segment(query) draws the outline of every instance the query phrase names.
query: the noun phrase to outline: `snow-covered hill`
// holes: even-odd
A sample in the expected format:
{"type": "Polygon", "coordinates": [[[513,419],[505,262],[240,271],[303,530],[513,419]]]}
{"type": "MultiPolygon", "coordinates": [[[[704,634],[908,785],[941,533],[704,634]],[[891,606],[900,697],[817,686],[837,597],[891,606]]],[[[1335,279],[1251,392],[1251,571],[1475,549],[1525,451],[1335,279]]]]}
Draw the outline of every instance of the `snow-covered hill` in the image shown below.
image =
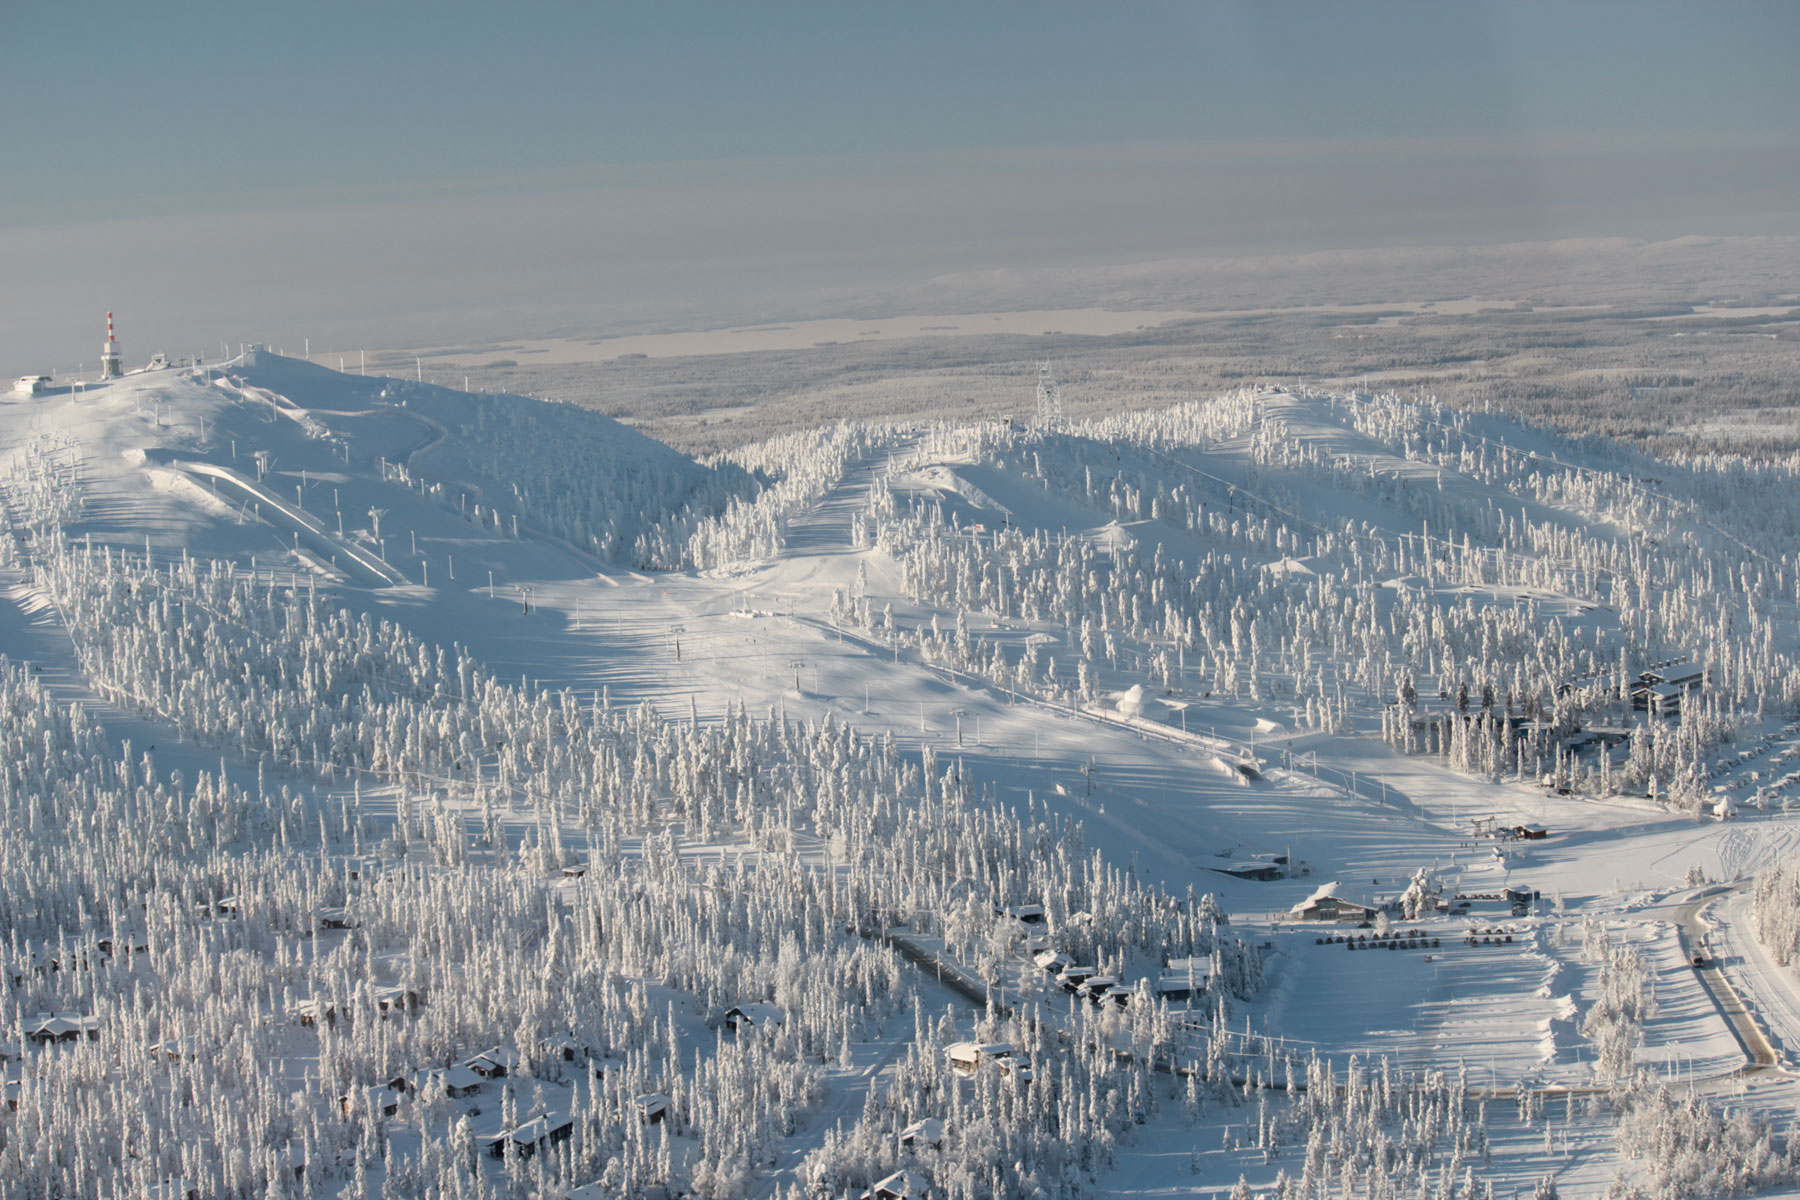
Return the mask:
{"type": "MultiPolygon", "coordinates": [[[[260,352],[198,372],[164,371],[8,403],[0,447],[8,537],[0,540],[0,758],[0,1044],[71,1033],[73,1044],[9,1048],[0,1171],[24,1195],[117,1195],[183,1180],[202,1194],[426,1194],[544,1195],[591,1180],[609,1194],[844,1194],[903,1171],[939,1195],[1154,1194],[1247,1180],[1312,1196],[1523,1184],[1602,1188],[1646,1137],[1748,1150],[1764,1128],[1658,1100],[1657,1072],[1719,1090],[1744,1061],[1719,996],[1780,985],[1780,970],[1695,972],[1687,936],[1706,879],[1733,879],[1791,858],[1800,707],[1800,465],[1655,461],[1408,399],[1255,390],[1052,432],[1001,425],[837,425],[699,463],[584,409],[359,376],[260,352]],[[1032,957],[1044,948],[1118,988],[1073,1000],[1032,957]],[[1610,1090],[1620,1117],[1544,1110],[1545,1089],[1610,1090]],[[1370,922],[1308,925],[1289,910],[1329,895],[1370,922]],[[1483,1108],[1520,1083],[1520,1123],[1483,1108]]],[[[1714,1154],[1636,1175],[1649,1195],[1722,1186],[1714,1154]]],[[[1792,1177],[1786,1140],[1750,1182],[1792,1177]]],[[[1754,1113],[1792,1101],[1766,1069],[1754,1113]]]]}

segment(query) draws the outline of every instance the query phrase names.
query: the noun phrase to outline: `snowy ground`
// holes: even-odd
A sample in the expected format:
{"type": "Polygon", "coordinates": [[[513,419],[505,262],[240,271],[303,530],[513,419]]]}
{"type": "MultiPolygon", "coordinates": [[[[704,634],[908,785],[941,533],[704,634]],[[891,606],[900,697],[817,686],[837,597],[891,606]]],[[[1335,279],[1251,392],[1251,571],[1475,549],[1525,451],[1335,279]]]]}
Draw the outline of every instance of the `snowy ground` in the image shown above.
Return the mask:
{"type": "MultiPolygon", "coordinates": [[[[1679,814],[1643,798],[1562,796],[1533,782],[1488,782],[1374,740],[1366,710],[1332,733],[1305,728],[1290,703],[1215,697],[1201,678],[1179,678],[1152,720],[1029,694],[944,665],[833,614],[833,591],[882,597],[909,626],[933,615],[904,596],[893,557],[858,541],[854,528],[877,486],[937,497],[962,526],[1055,531],[1116,547],[1193,552],[1198,540],[1146,521],[1118,523],[919,433],[864,456],[786,523],[779,554],[723,569],[648,573],[600,560],[470,473],[481,447],[445,429],[463,414],[445,392],[342,377],[263,355],[201,381],[166,372],[13,405],[0,434],[0,453],[20,465],[29,445],[81,479],[85,506],[63,532],[166,562],[203,556],[330,593],[344,608],[395,622],[432,645],[463,644],[500,679],[716,723],[730,706],[851,725],[914,756],[929,748],[980,795],[1029,817],[1081,821],[1090,851],[1174,892],[1214,892],[1242,930],[1271,949],[1266,989],[1237,1011],[1253,1032],[1338,1063],[1384,1055],[1408,1069],[1469,1070],[1476,1087],[1586,1088],[1595,1081],[1578,1017],[1594,1000],[1593,971],[1580,952],[1585,921],[1641,948],[1653,968],[1655,1003],[1638,1060],[1655,1071],[1731,1094],[1743,1054],[1680,950],[1670,911],[1691,869],[1710,879],[1740,879],[1800,848],[1800,820],[1787,814],[1797,730],[1771,717],[1762,739],[1716,764],[1713,786],[1759,806],[1723,822],[1679,814]],[[1459,892],[1539,891],[1531,916],[1484,910],[1401,925],[1436,941],[1431,948],[1353,951],[1317,940],[1353,930],[1293,923],[1287,909],[1332,878],[1395,894],[1422,867],[1459,892]],[[1220,865],[1279,853],[1306,871],[1257,883],[1220,873],[1220,865]],[[1475,817],[1549,827],[1546,841],[1497,844],[1470,832],[1475,817]],[[1263,777],[1250,781],[1231,765],[1252,754],[1263,777]],[[1470,929],[1511,940],[1468,945],[1470,929]]],[[[134,753],[153,746],[161,770],[222,770],[248,786],[257,767],[217,748],[188,745],[170,724],[128,712],[92,687],[58,618],[19,564],[0,569],[0,653],[33,666],[61,704],[79,704],[134,753]]],[[[1245,1121],[1229,1111],[1190,1128],[1172,1114],[1154,1119],[1122,1153],[1103,1190],[1120,1195],[1178,1195],[1273,1176],[1257,1153],[1220,1149],[1226,1127],[1245,1121]]],[[[1713,906],[1713,948],[1792,1068],[1800,1038],[1797,979],[1762,956],[1737,896],[1713,906]]],[[[1574,1113],[1552,1137],[1494,1122],[1499,1179],[1528,1185],[1544,1174],[1597,1191],[1613,1176],[1602,1121],[1574,1113]]],[[[911,1021],[899,1016],[831,1076],[831,1101],[788,1141],[776,1174],[788,1179],[829,1128],[851,1123],[905,1046],[911,1021]]],[[[1328,458],[1361,455],[1363,470],[1425,486],[1426,471],[1366,446],[1330,406],[1279,395],[1267,411],[1328,458]]],[[[1033,637],[1061,637],[1048,623],[974,615],[970,636],[1016,656],[1033,637]]],[[[1542,619],[1603,626],[1610,616],[1565,595],[1536,597],[1542,619]]],[[[1791,1110],[1792,1094],[1776,1079],[1753,1080],[1746,1102],[1791,1110]]],[[[1292,482],[1287,498],[1317,512],[1341,502],[1320,485],[1292,482]]],[[[1444,597],[1448,603],[1518,606],[1521,597],[1493,587],[1444,597]]],[[[345,794],[345,782],[298,776],[282,782],[320,800],[345,794]]],[[[1224,478],[1254,480],[1249,459],[1221,443],[1216,467],[1224,478]]],[[[1402,528],[1404,512],[1369,500],[1363,519],[1402,528]]],[[[371,785],[362,798],[373,814],[391,809],[398,793],[371,785]]],[[[1147,672],[1122,670],[1104,682],[1115,697],[1147,672]]],[[[954,995],[922,980],[928,1007],[956,1004],[954,995]]],[[[723,861],[724,846],[694,844],[684,854],[723,861]]]]}

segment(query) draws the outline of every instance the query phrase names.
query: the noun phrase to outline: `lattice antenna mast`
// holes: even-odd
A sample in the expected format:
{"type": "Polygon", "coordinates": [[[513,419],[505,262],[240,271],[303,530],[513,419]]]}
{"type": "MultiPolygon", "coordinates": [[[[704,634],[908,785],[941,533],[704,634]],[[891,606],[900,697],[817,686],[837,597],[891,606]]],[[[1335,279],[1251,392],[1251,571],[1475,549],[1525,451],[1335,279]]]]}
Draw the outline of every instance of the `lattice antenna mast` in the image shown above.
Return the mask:
{"type": "Polygon", "coordinates": [[[1065,424],[1059,387],[1048,362],[1040,362],[1038,368],[1037,402],[1036,425],[1043,430],[1056,431],[1063,429],[1065,424]]]}

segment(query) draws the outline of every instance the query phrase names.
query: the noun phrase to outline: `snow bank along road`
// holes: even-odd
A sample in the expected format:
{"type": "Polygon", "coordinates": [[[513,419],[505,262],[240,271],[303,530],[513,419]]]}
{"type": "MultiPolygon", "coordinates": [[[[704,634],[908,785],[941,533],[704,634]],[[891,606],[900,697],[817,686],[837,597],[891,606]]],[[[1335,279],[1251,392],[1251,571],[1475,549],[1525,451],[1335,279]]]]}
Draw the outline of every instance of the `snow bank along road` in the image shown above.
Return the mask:
{"type": "Polygon", "coordinates": [[[1756,1021],[1725,973],[1709,942],[1711,924],[1703,915],[1719,899],[1745,889],[1748,883],[1709,887],[1681,905],[1676,914],[1684,949],[1699,978],[1726,1019],[1749,1060],[1738,1074],[1750,1074],[1778,1069],[1780,1060],[1766,1034],[1756,1021]]]}

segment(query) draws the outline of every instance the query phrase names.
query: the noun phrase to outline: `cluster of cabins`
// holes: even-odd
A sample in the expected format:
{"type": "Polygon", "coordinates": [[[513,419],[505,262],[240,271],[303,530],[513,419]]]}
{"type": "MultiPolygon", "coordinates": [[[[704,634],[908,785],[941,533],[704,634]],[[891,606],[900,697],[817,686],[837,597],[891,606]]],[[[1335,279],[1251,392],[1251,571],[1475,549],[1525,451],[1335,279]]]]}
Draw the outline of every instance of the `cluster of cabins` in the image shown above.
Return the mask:
{"type": "MultiPolygon", "coordinates": [[[[1032,961],[1058,986],[1075,997],[1098,1005],[1109,1004],[1124,1006],[1141,997],[1159,999],[1173,1003],[1189,1002],[1203,996],[1212,981],[1211,959],[1193,958],[1171,961],[1156,978],[1138,980],[1135,985],[1123,983],[1116,975],[1100,972],[1097,967],[1080,965],[1067,953],[1051,948],[1044,906],[1034,903],[995,907],[995,914],[1015,927],[1026,950],[1032,953],[1032,961]]],[[[1257,865],[1279,873],[1285,869],[1286,855],[1275,862],[1262,862],[1257,865]]]]}
{"type": "MultiPolygon", "coordinates": [[[[1706,686],[1706,667],[1683,656],[1652,664],[1625,687],[1632,707],[1654,717],[1678,717],[1688,694],[1706,686]]],[[[1419,700],[1411,705],[1410,725],[1414,732],[1424,735],[1423,751],[1439,753],[1448,745],[1449,731],[1456,722],[1469,722],[1484,715],[1495,716],[1490,703],[1476,709],[1447,699],[1419,700]]],[[[1560,746],[1567,751],[1589,750],[1630,740],[1631,728],[1594,728],[1563,739],[1560,746]]],[[[1546,731],[1547,722],[1528,717],[1511,721],[1511,735],[1520,739],[1539,736],[1546,731]]],[[[1600,671],[1566,680],[1556,686],[1559,694],[1569,694],[1583,685],[1616,678],[1611,671],[1600,671]]],[[[1388,707],[1398,710],[1400,702],[1394,701],[1388,707]]],[[[1616,695],[1616,686],[1607,690],[1616,695]]]]}
{"type": "MultiPolygon", "coordinates": [[[[436,1090],[451,1099],[467,1099],[478,1095],[486,1083],[518,1074],[526,1064],[516,1051],[496,1045],[455,1064],[423,1068],[339,1097],[339,1105],[347,1117],[360,1110],[382,1117],[396,1116],[404,1097],[436,1090]]],[[[573,1118],[566,1112],[543,1110],[514,1126],[481,1138],[480,1145],[488,1156],[529,1158],[543,1149],[571,1138],[574,1130],[573,1118]]],[[[773,1004],[748,1002],[726,1009],[719,1022],[739,1035],[776,1029],[785,1024],[786,1012],[773,1004]]],[[[537,1048],[541,1058],[569,1063],[594,1057],[592,1052],[570,1033],[541,1038],[537,1048]]],[[[669,1095],[648,1093],[633,1098],[633,1107],[641,1123],[661,1124],[673,1109],[669,1095]]],[[[310,1002],[299,1007],[307,1014],[306,1022],[334,1019],[334,1009],[310,1002]]]]}
{"type": "Polygon", "coordinates": [[[1110,1003],[1123,1007],[1142,995],[1173,1003],[1187,1003],[1202,997],[1211,984],[1212,964],[1210,958],[1194,957],[1171,960],[1155,978],[1140,980],[1135,987],[1122,983],[1116,975],[1100,973],[1096,968],[1077,964],[1065,953],[1046,950],[1034,956],[1034,962],[1068,993],[1097,1005],[1110,1003]]]}
{"type": "MultiPolygon", "coordinates": [[[[382,1117],[395,1116],[404,1097],[437,1090],[450,1099],[465,1099],[477,1095],[486,1083],[518,1074],[526,1065],[516,1051],[496,1045],[456,1064],[424,1068],[397,1076],[380,1085],[363,1088],[338,1098],[346,1117],[360,1110],[382,1117]]],[[[574,1119],[565,1111],[546,1109],[508,1128],[482,1138],[480,1144],[486,1154],[500,1159],[511,1155],[526,1159],[543,1149],[569,1139],[573,1135],[574,1119]]],[[[588,1056],[588,1052],[574,1036],[566,1034],[542,1039],[538,1049],[544,1057],[565,1062],[588,1056]]],[[[667,1096],[647,1095],[634,1099],[641,1120],[658,1124],[669,1109],[667,1096]]]]}

